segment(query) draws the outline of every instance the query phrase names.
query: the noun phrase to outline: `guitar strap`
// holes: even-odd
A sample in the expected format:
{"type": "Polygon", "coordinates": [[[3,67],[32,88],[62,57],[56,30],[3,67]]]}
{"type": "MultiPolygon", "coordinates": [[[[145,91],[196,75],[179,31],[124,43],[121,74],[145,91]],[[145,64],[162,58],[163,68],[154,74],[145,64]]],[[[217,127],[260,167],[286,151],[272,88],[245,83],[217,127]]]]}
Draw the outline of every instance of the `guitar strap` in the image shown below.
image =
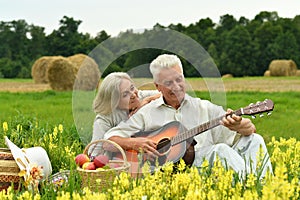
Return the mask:
{"type": "Polygon", "coordinates": [[[196,140],[193,139],[192,143],[189,145],[195,146],[197,144],[196,140]]]}
{"type": "Polygon", "coordinates": [[[183,159],[187,165],[191,166],[193,164],[195,157],[195,152],[194,147],[197,143],[192,137],[192,142],[188,142],[190,141],[190,139],[188,140],[186,145],[187,145],[186,151],[183,157],[183,159]]]}

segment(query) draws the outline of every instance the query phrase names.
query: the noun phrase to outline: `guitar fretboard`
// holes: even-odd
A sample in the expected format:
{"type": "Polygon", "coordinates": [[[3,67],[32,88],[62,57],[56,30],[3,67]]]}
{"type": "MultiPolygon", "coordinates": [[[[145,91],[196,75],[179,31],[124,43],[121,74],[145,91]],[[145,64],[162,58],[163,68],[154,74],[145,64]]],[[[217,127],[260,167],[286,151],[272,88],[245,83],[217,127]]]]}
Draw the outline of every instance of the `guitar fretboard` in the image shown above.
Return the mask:
{"type": "MultiPolygon", "coordinates": [[[[184,141],[201,133],[213,128],[220,125],[220,122],[224,116],[221,116],[217,118],[200,125],[175,136],[172,138],[171,139],[171,145],[173,146],[180,143],[184,141]]],[[[242,110],[240,109],[238,110],[233,112],[232,114],[235,114],[240,116],[242,114],[242,110]]]]}

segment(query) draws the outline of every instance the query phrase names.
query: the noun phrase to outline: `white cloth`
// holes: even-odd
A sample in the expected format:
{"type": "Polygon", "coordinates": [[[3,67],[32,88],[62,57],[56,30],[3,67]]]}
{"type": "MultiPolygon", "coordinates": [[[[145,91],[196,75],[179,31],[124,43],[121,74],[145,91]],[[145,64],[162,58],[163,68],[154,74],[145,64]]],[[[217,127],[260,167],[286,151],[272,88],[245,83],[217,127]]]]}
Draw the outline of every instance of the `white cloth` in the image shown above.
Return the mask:
{"type": "MultiPolygon", "coordinates": [[[[206,100],[202,100],[199,98],[194,98],[186,94],[185,98],[178,109],[172,107],[165,104],[162,97],[144,106],[128,120],[109,130],[104,136],[105,140],[113,136],[130,137],[140,131],[148,131],[155,130],[172,121],[178,121],[189,130],[206,122],[217,118],[224,115],[225,113],[224,109],[220,106],[218,106],[206,100]]],[[[203,160],[203,158],[209,158],[213,162],[215,159],[215,153],[219,154],[231,163],[231,167],[237,172],[245,171],[242,165],[241,155],[237,153],[236,149],[243,147],[247,147],[245,156],[249,155],[251,160],[256,160],[257,146],[262,145],[264,148],[266,154],[267,152],[263,139],[258,139],[258,134],[248,137],[244,137],[233,147],[233,143],[236,133],[223,126],[218,126],[194,137],[197,143],[195,146],[195,156],[194,165],[199,166],[203,160]]],[[[267,166],[272,166],[269,162],[267,166]]],[[[250,165],[249,161],[246,165],[250,165]]],[[[245,165],[243,161],[243,166],[245,165]]]]}
{"type": "Polygon", "coordinates": [[[204,147],[195,152],[195,156],[201,158],[194,161],[193,165],[200,167],[205,158],[209,163],[212,166],[217,157],[219,158],[224,166],[229,169],[230,168],[239,174],[241,178],[244,178],[246,174],[253,173],[260,177],[260,178],[264,177],[268,169],[272,174],[272,168],[269,155],[266,146],[262,137],[258,134],[255,133],[249,136],[243,136],[235,143],[233,147],[227,145],[222,143],[216,144],[209,147],[204,147]],[[259,151],[261,147],[262,153],[261,158],[259,158],[259,151]],[[260,166],[257,166],[258,162],[260,163],[260,166]]]}

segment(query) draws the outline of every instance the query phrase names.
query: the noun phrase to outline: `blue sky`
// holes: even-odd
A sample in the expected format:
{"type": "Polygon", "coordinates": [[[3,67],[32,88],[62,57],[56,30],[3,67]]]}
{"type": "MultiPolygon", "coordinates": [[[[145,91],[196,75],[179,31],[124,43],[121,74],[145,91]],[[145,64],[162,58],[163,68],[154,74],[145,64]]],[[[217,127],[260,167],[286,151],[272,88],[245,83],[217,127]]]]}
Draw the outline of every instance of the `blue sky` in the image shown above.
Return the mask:
{"type": "Polygon", "coordinates": [[[206,1],[200,0],[152,0],[148,1],[138,0],[79,0],[53,0],[49,1],[35,0],[0,0],[0,21],[8,21],[21,19],[25,19],[27,23],[45,27],[47,35],[55,29],[59,28],[59,21],[64,15],[72,17],[76,20],[83,20],[78,30],[84,33],[89,32],[92,36],[104,29],[109,34],[115,36],[120,32],[130,29],[137,30],[141,30],[145,28],[151,28],[157,23],[167,26],[172,23],[174,24],[181,23],[185,26],[196,22],[200,19],[208,17],[217,23],[222,15],[227,14],[232,14],[237,20],[241,15],[251,20],[261,11],[277,11],[280,17],[285,17],[292,18],[300,14],[300,0],[250,0],[210,0],[206,1]]]}

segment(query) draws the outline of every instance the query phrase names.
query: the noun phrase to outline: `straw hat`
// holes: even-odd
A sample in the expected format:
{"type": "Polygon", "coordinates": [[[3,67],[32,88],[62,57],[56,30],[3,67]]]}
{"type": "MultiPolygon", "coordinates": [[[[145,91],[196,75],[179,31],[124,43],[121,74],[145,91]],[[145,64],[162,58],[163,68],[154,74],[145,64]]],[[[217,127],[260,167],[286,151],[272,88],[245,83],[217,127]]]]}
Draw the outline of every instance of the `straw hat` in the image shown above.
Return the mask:
{"type": "Polygon", "coordinates": [[[6,144],[9,148],[16,162],[20,169],[20,171],[24,171],[26,174],[24,177],[25,181],[30,175],[31,170],[33,165],[39,166],[41,170],[43,175],[43,179],[47,178],[52,172],[52,166],[46,151],[41,147],[33,147],[25,149],[21,149],[12,142],[5,136],[5,140],[6,144]]]}

